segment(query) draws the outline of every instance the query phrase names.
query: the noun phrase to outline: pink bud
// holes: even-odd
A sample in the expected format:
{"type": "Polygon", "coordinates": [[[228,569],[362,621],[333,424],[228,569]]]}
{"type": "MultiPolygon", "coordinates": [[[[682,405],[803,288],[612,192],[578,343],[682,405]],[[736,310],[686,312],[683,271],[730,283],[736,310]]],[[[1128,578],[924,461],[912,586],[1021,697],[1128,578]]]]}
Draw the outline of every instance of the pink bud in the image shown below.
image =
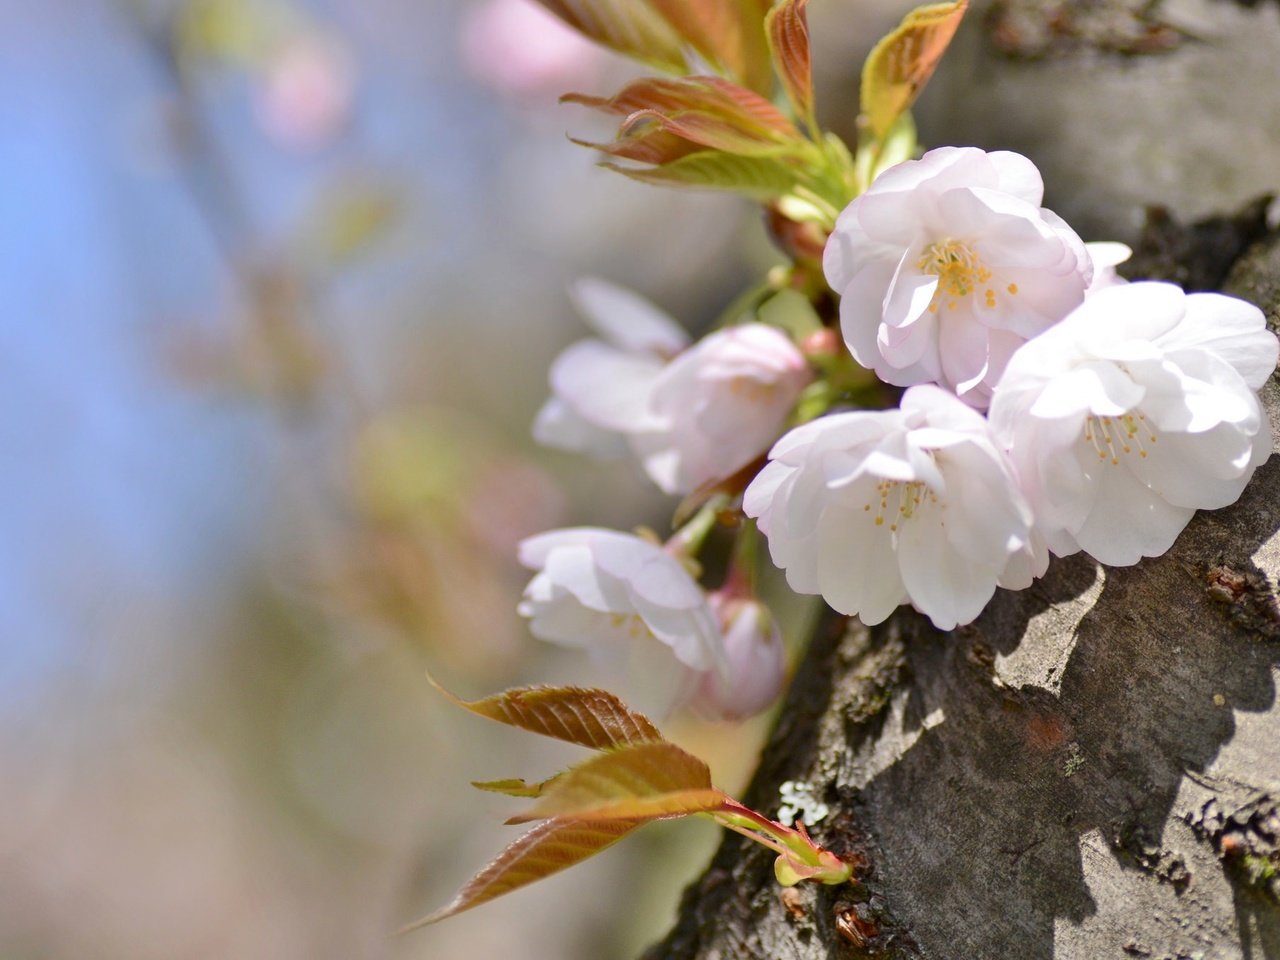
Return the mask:
{"type": "Polygon", "coordinates": [[[776,621],[765,606],[755,599],[745,599],[720,591],[710,595],[709,600],[723,631],[726,668],[723,674],[715,670],[705,671],[691,703],[692,709],[710,719],[740,721],[760,712],[775,700],[782,687],[786,673],[785,653],[776,621]]]}

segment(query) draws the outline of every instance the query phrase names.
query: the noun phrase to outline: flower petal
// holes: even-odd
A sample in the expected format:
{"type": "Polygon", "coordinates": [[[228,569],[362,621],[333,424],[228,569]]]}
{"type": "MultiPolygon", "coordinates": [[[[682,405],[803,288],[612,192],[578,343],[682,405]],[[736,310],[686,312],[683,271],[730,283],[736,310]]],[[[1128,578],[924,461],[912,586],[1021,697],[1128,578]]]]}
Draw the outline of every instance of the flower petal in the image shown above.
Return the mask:
{"type": "Polygon", "coordinates": [[[552,391],[582,419],[598,427],[625,432],[644,428],[649,419],[647,406],[650,389],[663,368],[661,360],[625,353],[596,340],[585,340],[570,346],[553,363],[550,374],[552,391]]]}
{"type": "Polygon", "coordinates": [[[571,285],[570,294],[582,316],[595,331],[609,343],[628,353],[641,353],[663,358],[673,356],[689,345],[688,333],[666,313],[638,294],[598,278],[584,276],[571,285]]]}
{"type": "Polygon", "coordinates": [[[1100,562],[1114,566],[1131,566],[1143,557],[1159,556],[1168,550],[1194,514],[1194,509],[1172,505],[1148,489],[1127,469],[1122,467],[1100,470],[1098,489],[1094,504],[1080,529],[1071,531],[1081,547],[1100,562]]]}

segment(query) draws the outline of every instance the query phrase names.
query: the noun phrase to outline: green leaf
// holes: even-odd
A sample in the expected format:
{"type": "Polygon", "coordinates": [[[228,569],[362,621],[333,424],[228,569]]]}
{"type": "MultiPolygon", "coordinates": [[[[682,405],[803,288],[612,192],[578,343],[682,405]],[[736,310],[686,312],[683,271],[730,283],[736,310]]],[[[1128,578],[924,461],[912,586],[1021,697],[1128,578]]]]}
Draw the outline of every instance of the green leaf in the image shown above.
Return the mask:
{"type": "Polygon", "coordinates": [[[709,768],[703,761],[673,744],[664,742],[631,745],[590,759],[564,772],[545,788],[539,801],[527,812],[508,821],[514,823],[550,817],[574,816],[590,820],[615,819],[664,818],[717,809],[728,798],[712,787],[709,768]]]}
{"type": "Polygon", "coordinates": [[[483,699],[469,702],[457,697],[428,676],[433,685],[454,703],[475,714],[542,735],[598,750],[614,749],[628,745],[663,741],[662,735],[647,717],[629,708],[617,697],[607,691],[589,688],[540,686],[510,689],[483,699]]]}
{"type": "Polygon", "coordinates": [[[662,17],[638,0],[537,0],[546,8],[577,30],[593,40],[620,53],[672,73],[683,73],[687,67],[681,38],[662,17]]]}
{"type": "Polygon", "coordinates": [[[502,794],[509,796],[527,798],[535,798],[541,796],[548,785],[557,778],[553,777],[546,780],[532,784],[522,779],[516,778],[491,781],[472,781],[472,786],[482,791],[502,794]]]}
{"type": "Polygon", "coordinates": [[[730,190],[767,202],[787,193],[796,183],[797,175],[793,168],[781,160],[767,157],[743,157],[710,150],[694,153],[653,169],[630,168],[607,162],[601,165],[639,181],[658,184],[730,190]]]}
{"type": "Polygon", "coordinates": [[[888,134],[900,115],[910,108],[932,75],[960,24],[968,5],[968,0],[955,0],[918,7],[908,14],[897,28],[875,46],[864,65],[861,86],[861,123],[877,141],[882,141],[888,134]]]}
{"type": "Polygon", "coordinates": [[[768,12],[765,23],[771,56],[788,98],[798,116],[813,124],[814,111],[810,40],[806,10],[808,0],[785,0],[768,12]]]}
{"type": "Polygon", "coordinates": [[[570,867],[598,853],[641,825],[644,821],[611,820],[596,822],[573,819],[550,819],[539,824],[514,842],[464,886],[446,906],[401,929],[401,934],[440,921],[570,867]]]}

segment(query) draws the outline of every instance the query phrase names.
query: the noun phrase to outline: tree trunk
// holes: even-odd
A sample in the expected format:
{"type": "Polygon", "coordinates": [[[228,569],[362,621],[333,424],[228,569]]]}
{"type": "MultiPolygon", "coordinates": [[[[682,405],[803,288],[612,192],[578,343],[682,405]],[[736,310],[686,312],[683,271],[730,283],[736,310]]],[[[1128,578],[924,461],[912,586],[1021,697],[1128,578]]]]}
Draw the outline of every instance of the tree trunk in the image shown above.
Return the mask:
{"type": "MultiPolygon", "coordinates": [[[[944,635],[907,609],[875,629],[833,618],[813,638],[746,800],[762,812],[776,812],[783,781],[807,782],[833,812],[812,830],[820,843],[866,859],[857,883],[833,889],[805,883],[782,897],[768,851],[728,834],[706,874],[686,891],[675,928],[645,960],[816,960],[820,958],[893,957],[939,960],[1100,960],[1127,957],[1280,960],[1280,600],[1280,458],[1270,460],[1231,508],[1198,514],[1168,554],[1128,568],[1102,568],[1083,555],[1054,561],[1046,577],[1022,593],[999,592],[975,625],[944,635]]],[[[1248,196],[1276,186],[1280,168],[1280,5],[1243,6],[1216,0],[1152,3],[1008,2],[974,12],[920,114],[925,143],[973,143],[1021,148],[1045,170],[1051,205],[1091,239],[1138,236],[1138,207],[1158,201],[1192,217],[1235,208],[1248,196]]],[[[1185,230],[1169,213],[1150,217],[1132,274],[1175,278],[1190,288],[1220,288],[1261,305],[1274,329],[1280,317],[1280,232],[1266,233],[1261,204],[1185,230]]],[[[1280,381],[1274,377],[1262,394],[1274,428],[1280,423],[1280,381]]]]}

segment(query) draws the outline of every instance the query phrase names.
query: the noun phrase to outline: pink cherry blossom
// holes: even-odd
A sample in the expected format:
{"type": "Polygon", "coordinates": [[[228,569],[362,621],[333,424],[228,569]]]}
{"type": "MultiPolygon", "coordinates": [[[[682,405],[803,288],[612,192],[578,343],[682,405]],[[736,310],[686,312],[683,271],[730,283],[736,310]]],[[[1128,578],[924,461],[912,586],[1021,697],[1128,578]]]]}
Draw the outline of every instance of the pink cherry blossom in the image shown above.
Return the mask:
{"type": "Polygon", "coordinates": [[[746,490],[743,509],[767,536],[772,557],[796,592],[819,594],[838,612],[857,615],[868,625],[880,622],[907,600],[944,630],[972,621],[1001,584],[1024,587],[1040,569],[1031,569],[1032,515],[1005,454],[995,445],[985,418],[948,392],[930,384],[906,390],[899,410],[839,412],[790,431],[772,448],[771,461],[746,490]]]}
{"type": "Polygon", "coordinates": [[[1260,310],[1243,300],[1216,294],[1186,294],[1171,284],[1146,282],[1115,286],[1093,293],[1069,318],[1016,351],[997,387],[990,412],[993,429],[1011,455],[1036,514],[1038,527],[1053,552],[1064,556],[1081,548],[1108,565],[1127,565],[1166,552],[1197,509],[1219,508],[1235,502],[1254,471],[1271,453],[1271,430],[1256,394],[1276,366],[1278,347],[1260,310]]]}
{"type": "Polygon", "coordinates": [[[854,357],[887,382],[902,386],[933,382],[952,390],[972,405],[983,410],[1010,354],[1022,343],[1053,325],[1082,301],[1091,278],[1092,262],[1079,237],[1055,214],[1040,206],[1044,188],[1038,171],[1028,158],[1009,152],[988,153],[975,148],[942,147],[886,170],[840,214],[824,254],[824,272],[840,297],[841,330],[854,357]]]}
{"type": "Polygon", "coordinates": [[[801,392],[813,377],[806,361],[791,339],[776,328],[759,323],[747,323],[712,333],[676,358],[654,381],[650,390],[645,428],[634,432],[630,440],[650,478],[667,493],[688,493],[712,481],[729,476],[762,455],[778,437],[801,392]]]}

